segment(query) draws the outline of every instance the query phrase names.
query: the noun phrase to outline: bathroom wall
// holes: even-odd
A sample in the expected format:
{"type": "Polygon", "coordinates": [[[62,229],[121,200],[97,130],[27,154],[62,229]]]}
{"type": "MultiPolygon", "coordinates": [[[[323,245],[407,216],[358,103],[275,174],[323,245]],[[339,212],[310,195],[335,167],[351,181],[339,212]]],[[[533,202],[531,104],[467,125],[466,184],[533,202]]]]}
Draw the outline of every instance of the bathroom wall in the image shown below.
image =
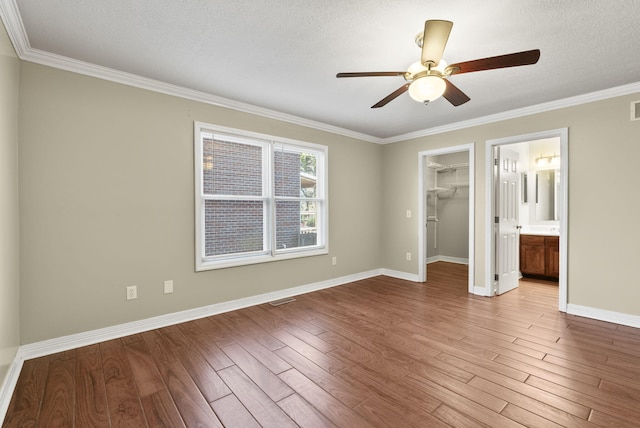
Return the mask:
{"type": "MultiPolygon", "coordinates": [[[[548,164],[538,165],[537,159],[543,156],[547,156],[560,155],[560,143],[559,138],[552,138],[548,139],[538,140],[523,144],[528,144],[529,160],[529,178],[528,182],[529,188],[529,200],[527,213],[529,218],[528,223],[520,223],[524,225],[536,226],[559,227],[559,220],[541,220],[541,212],[554,212],[553,205],[541,210],[541,204],[536,204],[535,194],[536,190],[536,172],[543,171],[547,171],[551,169],[557,169],[561,167],[561,161],[559,158],[548,164]]],[[[543,190],[542,182],[548,179],[547,175],[540,174],[538,178],[539,182],[539,196],[540,200],[545,199],[548,193],[543,190]]],[[[560,195],[557,195],[553,198],[558,202],[562,201],[560,195]]]]}
{"type": "Polygon", "coordinates": [[[560,161],[555,162],[552,166],[538,166],[536,160],[541,156],[550,156],[554,154],[560,155],[560,142],[558,138],[551,138],[533,141],[511,144],[503,146],[519,154],[519,168],[518,170],[520,179],[519,188],[519,222],[523,227],[523,232],[527,232],[541,226],[550,227],[558,227],[559,221],[550,221],[540,222],[536,220],[535,183],[536,175],[536,171],[552,168],[559,168],[560,161]],[[523,173],[526,173],[528,177],[526,183],[523,182],[523,173]],[[524,199],[524,192],[528,192],[527,203],[524,199]]]}

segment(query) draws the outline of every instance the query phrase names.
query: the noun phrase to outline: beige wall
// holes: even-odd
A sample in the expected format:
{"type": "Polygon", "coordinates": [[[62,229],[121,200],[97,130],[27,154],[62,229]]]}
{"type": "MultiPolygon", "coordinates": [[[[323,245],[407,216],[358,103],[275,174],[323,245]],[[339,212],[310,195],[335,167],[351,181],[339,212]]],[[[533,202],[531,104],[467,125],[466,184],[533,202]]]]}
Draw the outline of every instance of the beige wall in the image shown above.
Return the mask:
{"type": "Polygon", "coordinates": [[[358,273],[380,267],[381,146],[296,125],[164,95],[29,63],[22,64],[20,99],[21,131],[20,145],[21,272],[21,339],[23,344],[47,339],[358,273]],[[194,273],[194,217],[193,120],[329,145],[330,255],[194,273]],[[138,300],[125,301],[125,286],[138,285],[138,300]],[[174,294],[163,295],[162,288],[165,279],[174,279],[174,294]],[[331,256],[339,258],[337,266],[331,266],[331,256]]]}
{"type": "Polygon", "coordinates": [[[475,286],[485,286],[485,140],[569,127],[569,303],[640,316],[640,289],[634,286],[634,265],[639,258],[640,226],[634,220],[640,204],[635,196],[640,181],[634,171],[640,155],[640,122],[629,122],[629,103],[640,95],[626,96],[383,146],[218,107],[167,96],[24,62],[20,73],[20,293],[21,344],[38,341],[343,276],[382,267],[417,274],[417,261],[405,261],[405,252],[418,253],[417,217],[406,219],[406,209],[418,212],[418,151],[475,142],[476,182],[475,286]],[[193,255],[193,120],[233,127],[329,145],[330,174],[330,255],[221,270],[195,273],[193,255]],[[139,300],[125,302],[125,286],[138,285],[139,300]],[[175,294],[162,295],[162,280],[175,280],[175,294]],[[331,266],[331,256],[338,256],[338,266],[331,266]]]}
{"type": "Polygon", "coordinates": [[[20,65],[4,27],[0,21],[0,384],[1,386],[19,345],[19,267],[18,250],[19,244],[18,189],[18,94],[20,65]]]}
{"type": "Polygon", "coordinates": [[[417,263],[404,260],[406,251],[417,253],[418,241],[418,218],[406,219],[404,213],[407,208],[417,212],[418,152],[447,146],[475,143],[476,167],[475,286],[485,287],[485,196],[485,144],[487,140],[568,127],[569,131],[569,164],[568,299],[571,304],[640,316],[640,289],[637,285],[637,264],[640,259],[640,226],[636,214],[640,212],[638,163],[640,159],[640,121],[630,122],[630,101],[640,100],[639,93],[533,115],[397,143],[384,146],[383,163],[383,191],[384,199],[382,221],[383,263],[386,268],[414,273],[418,271],[417,263]]]}

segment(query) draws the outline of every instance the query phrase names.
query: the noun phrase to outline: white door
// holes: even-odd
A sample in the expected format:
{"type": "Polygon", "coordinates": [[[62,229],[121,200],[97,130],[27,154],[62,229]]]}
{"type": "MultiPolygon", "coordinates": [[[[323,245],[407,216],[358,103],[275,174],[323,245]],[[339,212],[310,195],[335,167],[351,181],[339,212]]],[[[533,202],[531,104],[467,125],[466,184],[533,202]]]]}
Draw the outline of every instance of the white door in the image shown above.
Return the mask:
{"type": "Polygon", "coordinates": [[[494,193],[496,201],[495,210],[497,223],[496,228],[496,267],[497,293],[501,294],[518,287],[519,275],[519,213],[518,188],[519,176],[518,172],[519,166],[519,153],[498,146],[496,147],[497,157],[496,188],[494,193]]]}

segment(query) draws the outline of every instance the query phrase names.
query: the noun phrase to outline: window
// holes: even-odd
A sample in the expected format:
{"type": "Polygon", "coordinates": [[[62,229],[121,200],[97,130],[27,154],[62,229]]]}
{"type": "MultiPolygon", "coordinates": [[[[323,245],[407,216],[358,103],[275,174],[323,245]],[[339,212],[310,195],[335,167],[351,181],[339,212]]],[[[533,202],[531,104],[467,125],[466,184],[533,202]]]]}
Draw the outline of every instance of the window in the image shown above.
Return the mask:
{"type": "Polygon", "coordinates": [[[195,141],[196,241],[196,271],[205,270],[322,254],[327,254],[328,219],[327,210],[327,147],[318,145],[195,122],[195,141]]]}

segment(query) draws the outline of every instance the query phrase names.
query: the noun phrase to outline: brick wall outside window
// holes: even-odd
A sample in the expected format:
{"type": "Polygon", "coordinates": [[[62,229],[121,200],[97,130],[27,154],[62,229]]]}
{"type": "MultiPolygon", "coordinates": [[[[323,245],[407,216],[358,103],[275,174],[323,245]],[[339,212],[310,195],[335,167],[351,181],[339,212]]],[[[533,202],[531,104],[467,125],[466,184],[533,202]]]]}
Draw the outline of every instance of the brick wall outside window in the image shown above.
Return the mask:
{"type": "MultiPolygon", "coordinates": [[[[262,196],[262,147],[203,138],[203,191],[205,195],[262,196]]],[[[264,219],[264,201],[208,200],[205,204],[205,256],[263,251],[264,219]]],[[[315,232],[301,237],[301,201],[280,201],[276,203],[276,249],[291,248],[303,245],[315,245],[316,240],[315,232]]],[[[301,197],[300,153],[287,151],[274,151],[274,179],[275,195],[282,197],[301,197]]]]}
{"type": "Polygon", "coordinates": [[[263,201],[205,201],[205,252],[206,256],[263,251],[263,201]]]}

